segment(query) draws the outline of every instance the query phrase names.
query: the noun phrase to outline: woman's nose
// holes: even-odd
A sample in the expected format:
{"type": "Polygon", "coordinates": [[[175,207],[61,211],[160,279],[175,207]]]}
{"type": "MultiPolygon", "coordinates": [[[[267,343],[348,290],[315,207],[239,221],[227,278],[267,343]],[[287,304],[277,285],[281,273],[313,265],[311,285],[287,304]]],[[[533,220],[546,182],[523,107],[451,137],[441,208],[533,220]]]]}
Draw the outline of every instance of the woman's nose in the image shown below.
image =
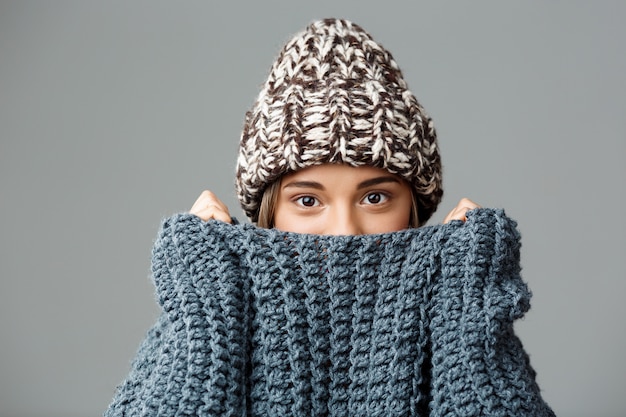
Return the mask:
{"type": "Polygon", "coordinates": [[[327,222],[325,234],[332,235],[358,235],[363,234],[362,228],[359,221],[358,215],[349,207],[340,206],[331,208],[332,214],[327,222]]]}

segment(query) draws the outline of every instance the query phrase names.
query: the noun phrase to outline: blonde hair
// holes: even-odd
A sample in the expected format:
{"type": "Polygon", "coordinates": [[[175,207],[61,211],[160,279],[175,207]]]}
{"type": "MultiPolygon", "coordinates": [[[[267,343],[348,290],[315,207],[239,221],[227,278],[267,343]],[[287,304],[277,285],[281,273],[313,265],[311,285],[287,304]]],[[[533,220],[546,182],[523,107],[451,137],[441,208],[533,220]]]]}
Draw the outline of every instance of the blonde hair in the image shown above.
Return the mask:
{"type": "MultiPolygon", "coordinates": [[[[258,219],[256,225],[263,228],[274,228],[274,222],[275,210],[278,198],[281,181],[280,178],[272,183],[264,190],[259,208],[258,219]]],[[[418,208],[418,200],[415,192],[412,188],[412,201],[408,227],[411,228],[416,228],[421,226],[419,219],[418,208]]]]}
{"type": "Polygon", "coordinates": [[[268,186],[263,193],[258,214],[257,226],[265,228],[274,228],[274,217],[279,191],[281,181],[280,178],[268,186]]]}

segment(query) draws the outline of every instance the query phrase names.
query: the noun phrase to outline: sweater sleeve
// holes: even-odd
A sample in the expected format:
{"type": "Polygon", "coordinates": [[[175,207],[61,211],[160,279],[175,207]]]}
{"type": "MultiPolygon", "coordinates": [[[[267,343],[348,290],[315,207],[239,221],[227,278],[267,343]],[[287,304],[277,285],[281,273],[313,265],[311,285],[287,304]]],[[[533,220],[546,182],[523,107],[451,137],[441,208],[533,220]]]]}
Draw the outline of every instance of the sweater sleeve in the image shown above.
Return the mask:
{"type": "Polygon", "coordinates": [[[530,306],[530,292],[520,275],[520,237],[514,221],[506,217],[501,210],[482,209],[471,212],[465,225],[459,222],[450,226],[450,235],[440,251],[440,279],[433,287],[430,324],[432,345],[431,412],[432,416],[554,416],[553,412],[541,397],[529,359],[513,329],[514,321],[523,316],[530,306]]]}
{"type": "Polygon", "coordinates": [[[152,274],[158,302],[162,308],[161,315],[140,346],[127,379],[120,385],[111,405],[105,413],[106,417],[128,416],[217,415],[242,415],[245,408],[245,374],[247,349],[248,303],[246,299],[246,283],[232,273],[238,259],[216,242],[220,234],[210,233],[215,222],[206,223],[192,215],[176,215],[164,221],[154,246],[152,258],[152,274]]]}

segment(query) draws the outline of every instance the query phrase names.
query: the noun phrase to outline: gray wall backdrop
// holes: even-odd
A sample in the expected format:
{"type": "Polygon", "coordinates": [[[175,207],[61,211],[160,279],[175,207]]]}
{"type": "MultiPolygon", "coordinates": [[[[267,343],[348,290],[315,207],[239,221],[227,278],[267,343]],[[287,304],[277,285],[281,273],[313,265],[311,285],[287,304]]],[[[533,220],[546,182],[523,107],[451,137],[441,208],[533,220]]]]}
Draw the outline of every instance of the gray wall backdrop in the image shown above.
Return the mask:
{"type": "Polygon", "coordinates": [[[534,293],[533,309],[516,327],[536,369],[545,398],[560,416],[626,416],[625,258],[626,56],[624,52],[626,2],[579,1],[477,2],[362,1],[254,2],[0,1],[0,416],[99,416],[111,400],[115,386],[126,376],[137,346],[158,314],[149,277],[151,245],[162,217],[188,209],[202,189],[214,189],[241,218],[233,189],[233,174],[238,138],[245,111],[252,103],[281,45],[313,19],[332,16],[348,18],[363,26],[395,55],[413,91],[435,120],[445,165],[446,198],[433,221],[438,221],[464,195],[486,206],[502,207],[519,222],[523,237],[523,272],[534,293]]]}

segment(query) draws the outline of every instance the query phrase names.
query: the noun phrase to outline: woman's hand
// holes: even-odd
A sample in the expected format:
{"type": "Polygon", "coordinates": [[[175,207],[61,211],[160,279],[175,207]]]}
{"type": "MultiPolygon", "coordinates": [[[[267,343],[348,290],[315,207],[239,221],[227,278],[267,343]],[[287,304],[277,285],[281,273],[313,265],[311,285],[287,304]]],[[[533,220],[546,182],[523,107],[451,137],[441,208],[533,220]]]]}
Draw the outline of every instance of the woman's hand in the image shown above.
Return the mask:
{"type": "Polygon", "coordinates": [[[213,219],[219,220],[228,223],[232,222],[228,209],[224,203],[215,196],[215,194],[208,190],[204,190],[200,195],[192,207],[189,213],[197,216],[206,221],[213,219]]]}
{"type": "Polygon", "coordinates": [[[445,224],[455,220],[467,221],[466,214],[467,212],[474,209],[479,208],[481,206],[466,198],[462,198],[459,202],[455,208],[451,211],[448,214],[445,218],[443,222],[445,224]]]}

